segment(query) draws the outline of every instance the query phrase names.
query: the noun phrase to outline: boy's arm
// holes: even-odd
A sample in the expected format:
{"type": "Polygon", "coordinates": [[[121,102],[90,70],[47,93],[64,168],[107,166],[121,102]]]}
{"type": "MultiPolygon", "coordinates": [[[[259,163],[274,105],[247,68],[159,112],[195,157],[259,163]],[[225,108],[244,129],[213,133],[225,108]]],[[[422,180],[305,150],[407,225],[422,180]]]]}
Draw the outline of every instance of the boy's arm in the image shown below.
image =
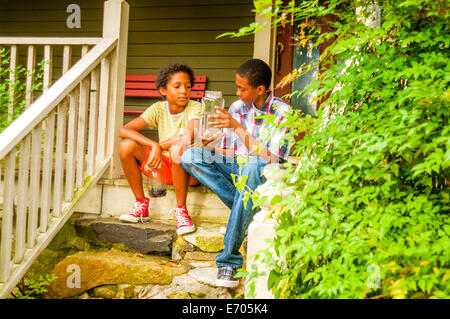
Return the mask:
{"type": "Polygon", "coordinates": [[[194,119],[189,120],[187,123],[186,131],[185,133],[171,138],[160,143],[162,150],[166,150],[170,149],[170,147],[177,144],[181,144],[185,146],[187,146],[191,145],[194,139],[194,128],[198,129],[199,124],[199,120],[194,118],[194,119]]]}
{"type": "Polygon", "coordinates": [[[214,119],[217,121],[209,123],[218,128],[226,128],[233,129],[235,133],[245,145],[249,151],[250,155],[259,157],[270,163],[279,161],[279,157],[273,154],[262,144],[255,139],[246,129],[223,108],[219,107],[215,107],[219,114],[209,115],[208,118],[214,119]]]}
{"type": "Polygon", "coordinates": [[[153,148],[159,144],[151,140],[138,132],[148,125],[142,117],[138,117],[131,121],[125,125],[119,130],[118,135],[121,138],[125,138],[133,140],[139,144],[147,146],[153,148]]]}
{"type": "Polygon", "coordinates": [[[217,134],[213,136],[204,137],[200,138],[202,139],[202,146],[203,148],[215,153],[229,157],[234,157],[235,153],[234,149],[228,148],[221,148],[216,146],[223,137],[224,133],[220,134],[217,134]]]}
{"type": "Polygon", "coordinates": [[[139,144],[145,146],[149,146],[151,150],[148,162],[144,164],[151,169],[159,169],[162,164],[162,153],[161,146],[157,143],[146,137],[138,132],[141,130],[147,125],[146,121],[140,117],[138,117],[125,125],[119,130],[118,135],[121,138],[125,138],[133,140],[139,144]]]}

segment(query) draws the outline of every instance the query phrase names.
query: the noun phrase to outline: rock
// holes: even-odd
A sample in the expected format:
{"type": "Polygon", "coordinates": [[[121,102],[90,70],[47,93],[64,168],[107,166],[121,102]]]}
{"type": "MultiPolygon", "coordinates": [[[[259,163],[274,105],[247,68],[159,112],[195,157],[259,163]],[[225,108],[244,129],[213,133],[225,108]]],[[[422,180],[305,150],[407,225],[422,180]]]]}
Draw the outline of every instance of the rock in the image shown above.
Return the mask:
{"type": "Polygon", "coordinates": [[[135,295],[135,288],[133,285],[125,284],[119,284],[118,286],[120,290],[120,292],[121,290],[125,299],[130,299],[134,297],[135,295]]]}
{"type": "Polygon", "coordinates": [[[172,260],[176,261],[181,260],[183,259],[185,254],[184,247],[183,247],[185,242],[182,238],[181,236],[173,243],[172,250],[172,260]]]}
{"type": "Polygon", "coordinates": [[[223,241],[224,237],[223,235],[219,233],[220,225],[212,224],[204,224],[198,226],[196,231],[187,235],[183,235],[184,240],[194,245],[203,251],[208,252],[219,252],[224,249],[224,245],[223,241]]]}
{"type": "Polygon", "coordinates": [[[172,282],[169,286],[152,285],[136,287],[136,294],[138,299],[230,299],[234,297],[227,288],[221,287],[214,287],[207,284],[201,283],[191,276],[187,274],[184,274],[179,276],[174,277],[172,282]]]}
{"type": "Polygon", "coordinates": [[[75,225],[77,232],[89,241],[101,246],[113,246],[119,249],[135,251],[145,254],[152,252],[163,252],[167,253],[171,252],[172,244],[176,237],[176,228],[174,222],[170,220],[166,221],[153,219],[148,223],[136,223],[138,224],[123,223],[115,218],[102,218],[100,219],[83,219],[76,221],[75,225]]]}
{"type": "Polygon", "coordinates": [[[218,252],[223,250],[224,248],[223,237],[224,236],[221,235],[217,236],[197,236],[196,241],[196,246],[203,251],[208,252],[218,252]]]}
{"type": "Polygon", "coordinates": [[[194,245],[190,243],[185,240],[184,240],[183,236],[179,236],[177,239],[176,243],[181,246],[184,251],[186,252],[190,252],[195,251],[195,247],[194,245]]]}
{"type": "Polygon", "coordinates": [[[86,292],[82,293],[82,294],[78,296],[78,299],[89,299],[91,298],[88,292],[86,292]]]}
{"type": "MultiPolygon", "coordinates": [[[[171,290],[168,292],[172,294],[189,293],[190,297],[194,299],[204,298],[209,299],[228,299],[233,298],[227,288],[211,286],[210,284],[199,281],[196,277],[191,274],[191,270],[189,273],[182,275],[174,277],[174,278],[170,286],[171,290]]],[[[215,271],[214,280],[215,280],[217,273],[217,268],[215,271]]],[[[204,268],[198,270],[204,270],[204,268]]],[[[197,269],[193,269],[194,270],[198,271],[197,269]]]]}
{"type": "Polygon", "coordinates": [[[164,291],[168,288],[166,287],[157,285],[157,286],[152,285],[149,285],[145,286],[137,286],[135,289],[136,298],[139,299],[168,299],[164,291]]]}
{"type": "Polygon", "coordinates": [[[214,267],[209,267],[211,268],[199,268],[193,269],[187,274],[196,280],[202,283],[215,286],[215,284],[217,277],[217,273],[218,269],[214,267]]]}
{"type": "Polygon", "coordinates": [[[179,293],[168,296],[168,299],[191,299],[191,296],[186,292],[182,292],[184,293],[179,293]]]}
{"type": "Polygon", "coordinates": [[[180,263],[188,265],[191,268],[200,268],[211,267],[215,267],[215,261],[202,261],[188,260],[184,259],[180,261],[180,263]]]}
{"type": "Polygon", "coordinates": [[[116,297],[119,291],[117,285],[102,285],[104,286],[95,287],[93,290],[93,296],[97,298],[110,299],[112,299],[116,297]]]}
{"type": "Polygon", "coordinates": [[[168,258],[160,256],[139,255],[114,249],[105,251],[89,252],[80,252],[67,257],[56,265],[52,273],[59,277],[49,286],[46,298],[65,298],[80,294],[83,292],[95,287],[106,284],[120,284],[139,285],[146,284],[167,285],[171,283],[173,277],[186,273],[190,268],[186,265],[181,265],[174,262],[170,262],[168,258]],[[78,275],[79,282],[76,280],[78,275]]]}
{"type": "Polygon", "coordinates": [[[192,252],[186,252],[185,256],[184,258],[188,260],[205,261],[215,261],[215,259],[218,254],[219,253],[209,253],[201,251],[196,251],[192,252]]]}

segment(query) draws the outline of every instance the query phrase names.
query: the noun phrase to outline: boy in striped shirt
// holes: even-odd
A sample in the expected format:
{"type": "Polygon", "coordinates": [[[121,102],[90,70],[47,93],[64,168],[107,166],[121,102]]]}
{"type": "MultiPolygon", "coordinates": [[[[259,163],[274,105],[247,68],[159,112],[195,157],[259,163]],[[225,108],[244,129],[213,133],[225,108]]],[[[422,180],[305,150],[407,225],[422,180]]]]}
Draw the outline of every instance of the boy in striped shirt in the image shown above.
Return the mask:
{"type": "Polygon", "coordinates": [[[165,100],[153,104],[139,117],[131,121],[122,127],[119,132],[119,137],[123,138],[119,147],[119,153],[123,169],[136,200],[135,204],[129,213],[120,216],[121,221],[134,223],[149,220],[149,198],[145,197],[142,182],[142,173],[152,178],[157,177],[159,181],[168,184],[173,184],[176,196],[177,205],[170,213],[174,212],[177,226],[177,234],[181,235],[195,231],[195,227],[188,213],[186,206],[187,189],[189,185],[199,185],[197,181],[188,175],[181,165],[180,158],[186,145],[190,145],[193,140],[194,127],[198,126],[198,122],[200,118],[201,107],[200,103],[190,100],[191,89],[194,82],[193,70],[188,65],[177,63],[171,63],[161,69],[156,80],[157,88],[165,100]],[[151,140],[138,132],[147,126],[153,128],[158,128],[159,143],[151,140]]]}
{"type": "Polygon", "coordinates": [[[251,198],[245,203],[244,198],[246,189],[253,191],[265,181],[262,175],[263,168],[269,163],[284,161],[288,155],[288,145],[285,139],[287,128],[276,128],[270,125],[266,119],[258,118],[263,115],[274,115],[276,124],[283,124],[286,114],[291,108],[282,100],[275,97],[269,89],[271,80],[271,70],[265,62],[254,58],[242,64],[237,70],[236,79],[238,101],[234,102],[227,111],[220,107],[216,107],[216,114],[208,116],[213,126],[224,129],[223,137],[215,136],[204,139],[202,148],[194,147],[185,151],[181,158],[181,162],[186,171],[214,192],[231,210],[224,239],[225,248],[215,259],[218,270],[216,285],[231,288],[238,286],[238,281],[234,276],[237,270],[243,266],[243,256],[239,251],[245,236],[246,231],[255,212],[251,198]],[[235,187],[232,175],[239,176],[246,176],[244,190],[239,190],[235,187]],[[237,156],[245,157],[243,166],[238,165],[237,156]]]}

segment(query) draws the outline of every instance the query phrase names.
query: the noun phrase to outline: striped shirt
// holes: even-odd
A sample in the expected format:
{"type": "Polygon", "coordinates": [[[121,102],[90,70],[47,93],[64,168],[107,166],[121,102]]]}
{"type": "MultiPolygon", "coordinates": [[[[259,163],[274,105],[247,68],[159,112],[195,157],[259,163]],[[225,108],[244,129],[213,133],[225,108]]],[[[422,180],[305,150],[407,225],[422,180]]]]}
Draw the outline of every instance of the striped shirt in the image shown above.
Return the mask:
{"type": "Polygon", "coordinates": [[[181,113],[175,114],[171,114],[169,110],[167,101],[162,101],[152,104],[141,116],[150,128],[158,128],[159,143],[185,133],[188,121],[194,119],[200,119],[201,105],[200,103],[192,100],[189,100],[185,108],[181,113]]]}
{"type": "MultiPolygon", "coordinates": [[[[245,105],[241,100],[234,102],[230,107],[228,111],[232,117],[242,124],[245,129],[249,132],[251,136],[261,143],[273,154],[284,159],[288,158],[288,144],[285,138],[288,128],[276,128],[265,119],[256,117],[267,115],[275,115],[275,123],[280,124],[284,121],[286,112],[290,112],[290,106],[279,98],[275,97],[271,92],[263,105],[260,109],[255,107],[253,103],[249,105],[245,105]]],[[[225,134],[220,148],[230,149],[234,149],[236,156],[249,154],[247,147],[231,129],[224,129],[225,134]]]]}

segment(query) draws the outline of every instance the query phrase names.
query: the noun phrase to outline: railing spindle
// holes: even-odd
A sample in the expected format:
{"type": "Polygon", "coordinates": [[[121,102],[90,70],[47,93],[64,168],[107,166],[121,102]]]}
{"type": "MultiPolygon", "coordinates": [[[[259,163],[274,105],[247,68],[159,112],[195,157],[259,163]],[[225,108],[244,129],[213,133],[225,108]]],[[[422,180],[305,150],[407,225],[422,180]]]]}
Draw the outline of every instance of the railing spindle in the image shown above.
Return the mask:
{"type": "Polygon", "coordinates": [[[15,190],[15,173],[16,147],[10,151],[5,160],[5,170],[3,192],[3,211],[1,232],[0,255],[0,282],[5,282],[8,278],[12,264],[11,258],[13,231],[14,198],[15,190]]]}
{"type": "Polygon", "coordinates": [[[67,45],[66,44],[63,48],[63,59],[62,70],[62,74],[64,74],[70,69],[71,63],[72,54],[72,50],[71,46],[67,45]]]}
{"type": "Polygon", "coordinates": [[[65,148],[66,132],[66,117],[67,108],[68,102],[66,97],[57,107],[57,124],[56,139],[55,162],[54,191],[53,212],[53,216],[57,217],[60,216],[61,211],[62,207],[63,191],[64,165],[65,148]]]}
{"type": "Polygon", "coordinates": [[[89,94],[90,84],[90,75],[81,82],[80,87],[80,101],[77,134],[78,132],[77,140],[77,144],[76,157],[77,161],[76,180],[76,184],[77,190],[81,188],[84,182],[85,156],[85,151],[86,133],[88,113],[89,94]]]}
{"type": "Polygon", "coordinates": [[[28,215],[27,243],[27,247],[31,248],[35,245],[36,241],[38,226],[38,218],[40,198],[40,184],[41,170],[40,172],[41,162],[42,124],[38,124],[32,131],[31,148],[31,163],[30,178],[31,200],[28,215]]]}
{"type": "Polygon", "coordinates": [[[108,106],[109,88],[109,77],[110,63],[109,58],[104,58],[101,62],[100,87],[99,94],[100,92],[99,102],[98,125],[98,135],[97,156],[97,160],[102,161],[105,159],[105,151],[107,131],[108,106]]]}
{"type": "Polygon", "coordinates": [[[36,49],[34,45],[30,45],[28,46],[27,61],[27,65],[26,86],[26,91],[25,95],[26,101],[26,106],[27,108],[32,104],[33,100],[33,92],[32,87],[34,84],[33,70],[34,70],[36,62],[36,49]]]}
{"type": "Polygon", "coordinates": [[[52,70],[53,60],[52,62],[53,56],[53,47],[50,45],[45,45],[44,48],[44,62],[45,60],[43,79],[43,92],[47,91],[51,84],[52,80],[52,70]]]}
{"type": "Polygon", "coordinates": [[[9,93],[10,91],[8,110],[8,120],[11,121],[13,116],[14,111],[15,89],[16,74],[15,72],[17,65],[18,54],[17,47],[16,45],[11,45],[10,54],[10,60],[9,87],[9,93]]]}
{"type": "Polygon", "coordinates": [[[16,225],[15,251],[14,262],[19,263],[23,260],[25,248],[27,216],[27,211],[29,204],[28,196],[29,192],[29,181],[30,159],[31,134],[28,134],[21,143],[20,150],[20,154],[19,169],[17,202],[16,225]]]}
{"type": "Polygon", "coordinates": [[[69,203],[72,199],[74,194],[74,187],[76,158],[75,157],[77,124],[79,101],[79,86],[78,89],[74,89],[71,93],[69,99],[69,112],[68,117],[67,140],[66,167],[66,173],[65,196],[64,200],[69,203]]]}
{"type": "Polygon", "coordinates": [[[43,165],[42,174],[42,186],[41,205],[40,232],[46,232],[48,227],[49,212],[51,207],[52,176],[53,156],[53,152],[55,129],[55,109],[49,113],[45,122],[44,145],[43,165]]]}
{"type": "Polygon", "coordinates": [[[98,66],[91,72],[91,87],[90,98],[89,111],[88,144],[88,150],[87,173],[88,176],[93,176],[96,166],[97,137],[98,127],[98,113],[99,97],[99,93],[100,71],[98,66]]]}

